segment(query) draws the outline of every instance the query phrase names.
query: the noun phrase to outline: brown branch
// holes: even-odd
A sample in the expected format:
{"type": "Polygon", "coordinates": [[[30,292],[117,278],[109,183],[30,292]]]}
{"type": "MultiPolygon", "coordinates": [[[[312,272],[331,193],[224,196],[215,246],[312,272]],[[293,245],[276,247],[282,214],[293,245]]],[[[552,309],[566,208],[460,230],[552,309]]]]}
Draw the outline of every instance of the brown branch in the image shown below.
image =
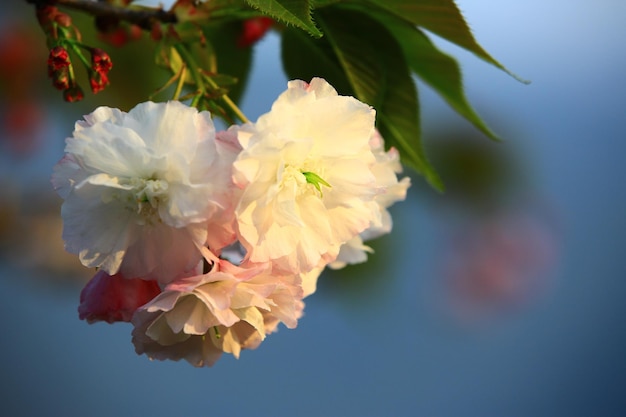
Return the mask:
{"type": "Polygon", "coordinates": [[[151,30],[154,22],[171,23],[177,23],[177,18],[175,13],[166,11],[162,9],[134,9],[115,6],[102,1],[86,0],[25,0],[29,3],[33,3],[37,5],[44,4],[54,5],[87,13],[92,15],[97,18],[106,18],[129,22],[138,26],[146,30],[151,30]]]}

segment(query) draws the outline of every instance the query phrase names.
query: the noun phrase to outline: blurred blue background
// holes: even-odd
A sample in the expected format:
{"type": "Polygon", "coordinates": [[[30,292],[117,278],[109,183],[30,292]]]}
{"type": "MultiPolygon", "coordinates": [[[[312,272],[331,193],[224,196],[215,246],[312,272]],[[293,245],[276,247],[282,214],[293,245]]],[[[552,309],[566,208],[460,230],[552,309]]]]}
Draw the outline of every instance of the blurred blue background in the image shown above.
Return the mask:
{"type": "MultiPolygon", "coordinates": [[[[420,83],[425,145],[451,190],[440,196],[415,176],[407,201],[392,207],[395,231],[373,243],[377,252],[367,264],[323,275],[296,330],[281,329],[254,351],[244,351],[239,361],[224,355],[213,368],[196,369],[184,362],[154,362],[136,355],[130,340],[131,325],[87,324],[77,319],[78,292],[90,274],[61,250],[59,204],[48,182],[52,166],[62,155],[64,137],[71,133],[73,122],[92,109],[107,93],[78,105],[65,104],[45,80],[46,51],[32,46],[36,71],[44,73],[43,82],[32,87],[50,93],[31,114],[32,134],[20,138],[6,121],[16,102],[7,95],[2,99],[0,226],[0,315],[3,319],[0,365],[5,387],[0,395],[1,416],[246,416],[626,416],[626,326],[624,322],[626,291],[626,210],[624,117],[626,108],[625,1],[613,0],[590,2],[457,0],[479,43],[513,72],[533,82],[527,86],[444,41],[435,42],[461,61],[468,98],[506,143],[494,144],[477,133],[420,83]]],[[[279,39],[271,33],[256,46],[255,65],[242,107],[251,120],[264,113],[287,84],[279,64],[279,39]]],[[[14,15],[33,25],[30,9],[18,2],[3,18],[14,15]]],[[[34,44],[43,49],[43,37],[36,32],[34,44]]],[[[117,76],[145,77],[137,71],[117,76]]]]}

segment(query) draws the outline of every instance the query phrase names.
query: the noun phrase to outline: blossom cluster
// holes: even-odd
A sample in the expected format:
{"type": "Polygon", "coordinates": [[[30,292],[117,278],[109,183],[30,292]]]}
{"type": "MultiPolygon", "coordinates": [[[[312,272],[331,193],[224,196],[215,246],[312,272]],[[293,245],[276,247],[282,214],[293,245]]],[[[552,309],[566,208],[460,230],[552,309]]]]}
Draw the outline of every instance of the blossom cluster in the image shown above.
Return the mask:
{"type": "Polygon", "coordinates": [[[81,293],[79,317],[88,321],[132,322],[132,339],[136,352],[157,359],[184,359],[196,366],[211,366],[224,351],[238,357],[242,349],[254,349],[281,324],[294,329],[303,313],[303,299],[315,292],[317,280],[322,270],[365,261],[370,250],[363,242],[392,230],[388,206],[405,198],[410,179],[397,180],[402,169],[395,149],[385,150],[382,138],[375,129],[375,110],[352,97],[341,96],[324,79],[314,78],[311,82],[291,81],[269,111],[257,120],[216,132],[210,113],[174,101],[163,103],[144,102],[127,112],[102,106],[77,123],[72,137],[66,140],[66,154],[55,167],[52,182],[63,201],[62,212],[66,250],[77,255],[85,266],[99,269],[81,293]]]}

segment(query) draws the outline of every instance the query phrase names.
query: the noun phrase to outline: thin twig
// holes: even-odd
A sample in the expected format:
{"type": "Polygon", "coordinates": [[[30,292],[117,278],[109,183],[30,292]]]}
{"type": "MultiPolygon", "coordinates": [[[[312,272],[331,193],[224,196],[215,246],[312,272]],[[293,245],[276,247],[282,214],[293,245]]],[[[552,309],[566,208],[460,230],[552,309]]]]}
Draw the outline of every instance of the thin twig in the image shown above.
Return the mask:
{"type": "Polygon", "coordinates": [[[105,2],[89,0],[26,0],[26,2],[38,5],[43,3],[53,5],[61,6],[66,8],[85,12],[90,14],[95,17],[104,17],[113,18],[135,24],[146,30],[151,30],[154,22],[171,23],[177,23],[177,18],[175,13],[159,9],[138,9],[123,7],[118,7],[105,2]]]}

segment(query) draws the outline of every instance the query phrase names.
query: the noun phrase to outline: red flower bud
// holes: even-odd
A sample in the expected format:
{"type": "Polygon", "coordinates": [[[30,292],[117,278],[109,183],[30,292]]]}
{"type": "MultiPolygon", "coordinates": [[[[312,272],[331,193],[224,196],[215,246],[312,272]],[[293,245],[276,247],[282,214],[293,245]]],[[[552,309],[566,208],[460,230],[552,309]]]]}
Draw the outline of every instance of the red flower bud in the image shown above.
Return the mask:
{"type": "Polygon", "coordinates": [[[70,64],[70,60],[68,52],[64,47],[60,46],[54,46],[50,51],[48,61],[47,60],[48,65],[49,73],[58,71],[64,68],[68,68],[70,64]]]}
{"type": "Polygon", "coordinates": [[[99,321],[104,321],[109,323],[120,322],[130,322],[134,312],[141,306],[145,304],[161,293],[160,287],[156,281],[149,281],[136,278],[125,278],[121,274],[109,275],[101,269],[86,285],[80,293],[80,305],[78,309],[80,319],[92,323],[99,321]]]}
{"type": "Polygon", "coordinates": [[[122,24],[106,30],[100,30],[98,34],[99,39],[107,43],[116,47],[120,47],[130,42],[141,38],[142,34],[142,30],[139,26],[132,24],[122,24]]]}
{"type": "Polygon", "coordinates": [[[52,79],[52,83],[55,88],[59,90],[67,90],[70,86],[69,72],[68,67],[61,68],[55,71],[51,71],[51,69],[49,66],[49,75],[52,79]]]}
{"type": "Polygon", "coordinates": [[[64,91],[64,100],[68,102],[74,102],[82,100],[84,98],[84,94],[82,90],[78,85],[74,85],[64,91]]]}
{"type": "Polygon", "coordinates": [[[112,62],[108,54],[104,51],[98,48],[93,48],[91,54],[92,52],[92,69],[102,75],[106,75],[112,67],[112,62]]]}
{"type": "Polygon", "coordinates": [[[64,13],[59,13],[54,17],[54,21],[60,26],[66,28],[71,26],[72,25],[72,21],[70,16],[64,13]]]}
{"type": "Polygon", "coordinates": [[[96,94],[100,92],[105,89],[105,87],[109,84],[109,80],[106,72],[90,71],[90,84],[92,92],[96,94]]]}
{"type": "Polygon", "coordinates": [[[128,35],[124,27],[118,27],[110,31],[104,32],[99,32],[98,35],[99,39],[107,43],[116,47],[120,47],[124,45],[128,42],[128,35]]]}
{"type": "Polygon", "coordinates": [[[44,5],[46,6],[37,7],[36,11],[36,15],[39,22],[42,27],[46,28],[55,20],[56,16],[60,13],[56,7],[48,5],[44,5]]]}
{"type": "Polygon", "coordinates": [[[141,39],[143,33],[142,28],[137,25],[133,24],[127,27],[127,29],[130,41],[131,40],[137,40],[141,39]]]}

